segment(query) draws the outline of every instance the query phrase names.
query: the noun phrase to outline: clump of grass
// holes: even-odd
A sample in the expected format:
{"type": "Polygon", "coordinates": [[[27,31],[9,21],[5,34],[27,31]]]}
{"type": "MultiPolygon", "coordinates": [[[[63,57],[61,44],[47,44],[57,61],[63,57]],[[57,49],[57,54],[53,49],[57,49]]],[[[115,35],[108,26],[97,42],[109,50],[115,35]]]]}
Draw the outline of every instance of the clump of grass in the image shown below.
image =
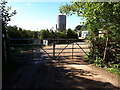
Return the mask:
{"type": "Polygon", "coordinates": [[[120,68],[119,70],[120,64],[113,64],[109,66],[111,67],[106,67],[102,62],[104,61],[100,59],[96,60],[90,59],[85,55],[84,56],[84,60],[90,63],[95,65],[95,66],[103,68],[107,70],[112,73],[117,74],[120,78],[120,68]]]}
{"type": "Polygon", "coordinates": [[[104,68],[107,70],[112,73],[118,74],[119,78],[120,76],[120,70],[117,68],[104,68]]]}

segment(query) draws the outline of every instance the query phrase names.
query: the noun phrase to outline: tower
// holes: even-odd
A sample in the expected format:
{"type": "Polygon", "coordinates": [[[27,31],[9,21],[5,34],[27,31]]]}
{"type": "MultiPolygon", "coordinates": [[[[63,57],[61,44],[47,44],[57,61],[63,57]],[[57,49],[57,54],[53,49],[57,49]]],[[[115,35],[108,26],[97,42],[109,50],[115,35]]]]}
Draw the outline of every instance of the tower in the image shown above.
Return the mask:
{"type": "Polygon", "coordinates": [[[65,31],[66,29],[66,15],[59,15],[57,16],[57,20],[56,29],[57,29],[61,31],[65,31]]]}

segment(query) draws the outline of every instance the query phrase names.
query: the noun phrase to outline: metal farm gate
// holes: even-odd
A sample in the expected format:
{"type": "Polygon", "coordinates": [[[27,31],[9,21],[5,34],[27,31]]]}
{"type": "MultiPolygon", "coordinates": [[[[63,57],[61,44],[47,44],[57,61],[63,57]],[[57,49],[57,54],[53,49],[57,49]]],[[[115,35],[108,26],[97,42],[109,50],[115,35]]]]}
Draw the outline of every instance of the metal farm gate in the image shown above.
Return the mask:
{"type": "Polygon", "coordinates": [[[21,58],[25,60],[29,59],[33,60],[50,59],[54,60],[59,59],[77,59],[75,58],[79,59],[84,55],[88,56],[87,52],[89,52],[88,43],[89,42],[84,42],[77,39],[44,39],[46,40],[42,39],[29,39],[21,38],[23,39],[19,38],[13,38],[15,39],[10,39],[9,43],[10,51],[10,56],[13,57],[23,57],[21,58]],[[43,42],[46,41],[46,43],[43,42]]]}

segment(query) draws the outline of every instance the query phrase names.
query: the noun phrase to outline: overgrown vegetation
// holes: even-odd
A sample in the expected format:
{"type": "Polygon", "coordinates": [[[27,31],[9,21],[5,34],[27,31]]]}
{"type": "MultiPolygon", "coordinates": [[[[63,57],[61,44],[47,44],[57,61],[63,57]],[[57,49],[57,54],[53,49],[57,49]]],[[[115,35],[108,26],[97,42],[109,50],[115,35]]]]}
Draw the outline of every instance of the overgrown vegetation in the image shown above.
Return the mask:
{"type": "Polygon", "coordinates": [[[65,31],[60,32],[62,31],[54,30],[56,31],[50,30],[41,30],[40,33],[40,39],[71,39],[72,38],[77,39],[78,37],[77,32],[70,29],[69,29],[65,31]]]}
{"type": "Polygon", "coordinates": [[[61,31],[63,32],[56,30],[47,30],[49,29],[45,30],[35,31],[26,30],[16,26],[7,26],[7,34],[8,38],[36,38],[36,32],[37,34],[37,38],[42,39],[72,39],[70,38],[74,39],[72,38],[77,39],[78,37],[77,32],[73,30],[69,29],[65,31],[61,31]]]}
{"type": "Polygon", "coordinates": [[[87,30],[89,30],[89,35],[88,40],[89,38],[90,46],[89,61],[100,67],[107,67],[107,69],[111,71],[120,75],[120,55],[120,16],[119,10],[120,12],[120,2],[72,2],[71,4],[67,4],[60,7],[60,11],[63,15],[64,13],[67,15],[77,14],[79,16],[84,18],[85,20],[85,22],[83,24],[87,26],[87,30]],[[103,32],[102,33],[102,36],[100,36],[99,31],[103,32]]]}
{"type": "Polygon", "coordinates": [[[35,38],[35,31],[26,30],[16,26],[7,26],[7,32],[8,38],[35,38]]]}
{"type": "Polygon", "coordinates": [[[9,74],[13,71],[14,66],[10,63],[9,62],[9,56],[8,58],[9,55],[8,50],[9,52],[8,44],[8,40],[6,32],[7,30],[6,29],[8,22],[9,21],[12,19],[10,18],[16,14],[16,10],[12,11],[11,12],[11,7],[8,7],[6,4],[8,3],[4,0],[1,0],[0,5],[0,18],[2,22],[2,76],[3,80],[9,75],[11,75],[9,74]],[[12,66],[13,68],[11,68],[12,66]]]}

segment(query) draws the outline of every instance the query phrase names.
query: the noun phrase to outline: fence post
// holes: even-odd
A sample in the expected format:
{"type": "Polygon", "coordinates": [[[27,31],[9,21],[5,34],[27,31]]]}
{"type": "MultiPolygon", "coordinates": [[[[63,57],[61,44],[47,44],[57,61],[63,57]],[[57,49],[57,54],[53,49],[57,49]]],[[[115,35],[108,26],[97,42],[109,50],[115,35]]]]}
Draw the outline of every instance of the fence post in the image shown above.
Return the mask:
{"type": "Polygon", "coordinates": [[[55,59],[55,43],[53,43],[53,59],[55,59]]]}
{"type": "Polygon", "coordinates": [[[32,62],[34,57],[33,56],[34,56],[33,53],[33,48],[34,50],[33,45],[33,41],[32,43],[32,62]]]}
{"type": "Polygon", "coordinates": [[[73,60],[73,56],[74,48],[74,43],[72,43],[72,58],[73,60]]]}

